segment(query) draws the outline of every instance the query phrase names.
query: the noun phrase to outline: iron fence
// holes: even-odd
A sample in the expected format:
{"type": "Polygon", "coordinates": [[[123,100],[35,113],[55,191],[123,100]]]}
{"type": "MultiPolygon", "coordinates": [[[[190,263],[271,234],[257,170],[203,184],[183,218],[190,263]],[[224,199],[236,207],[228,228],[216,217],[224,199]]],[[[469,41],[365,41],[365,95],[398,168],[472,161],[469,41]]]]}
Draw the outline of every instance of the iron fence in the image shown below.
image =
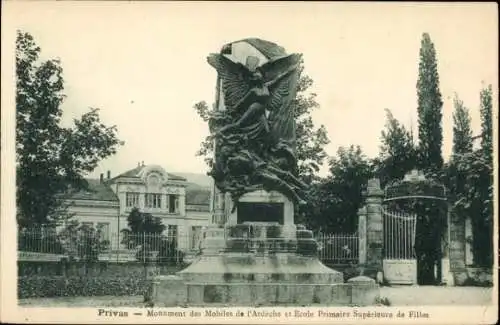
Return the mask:
{"type": "MultiPolygon", "coordinates": [[[[199,254],[202,247],[202,236],[196,235],[169,235],[150,233],[130,233],[114,234],[104,237],[97,233],[79,233],[71,234],[37,231],[21,231],[18,235],[18,260],[31,262],[40,261],[55,261],[64,260],[78,262],[114,262],[121,263],[128,262],[151,263],[162,265],[171,265],[188,264],[199,254]]],[[[359,240],[357,234],[320,234],[315,236],[318,247],[318,257],[327,264],[350,264],[357,263],[359,256],[359,240]]],[[[230,236],[226,232],[225,244],[235,246],[242,244],[249,251],[263,251],[284,252],[289,248],[280,238],[266,238],[265,248],[261,247],[258,239],[250,238],[241,238],[230,236]]]]}
{"type": "Polygon", "coordinates": [[[191,236],[169,236],[161,234],[149,233],[125,234],[113,234],[109,236],[102,236],[102,234],[90,232],[70,233],[61,233],[27,230],[18,232],[18,260],[28,262],[58,261],[62,260],[78,262],[140,262],[144,263],[153,262],[161,264],[176,263],[182,262],[186,256],[194,252],[191,236]]]}
{"type": "Polygon", "coordinates": [[[319,245],[319,258],[327,264],[340,265],[357,264],[359,259],[359,237],[355,234],[321,234],[315,237],[319,245]]]}

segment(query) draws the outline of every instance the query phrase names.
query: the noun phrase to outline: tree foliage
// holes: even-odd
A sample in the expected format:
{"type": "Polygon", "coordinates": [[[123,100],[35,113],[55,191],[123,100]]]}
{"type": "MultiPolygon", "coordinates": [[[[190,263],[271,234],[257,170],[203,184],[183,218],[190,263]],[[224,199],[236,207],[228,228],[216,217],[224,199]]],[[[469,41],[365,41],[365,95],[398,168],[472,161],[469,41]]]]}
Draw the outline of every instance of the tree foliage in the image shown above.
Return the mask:
{"type": "Polygon", "coordinates": [[[87,266],[98,262],[100,254],[101,254],[110,248],[110,242],[102,237],[102,226],[94,227],[86,224],[82,224],[75,220],[72,220],[67,223],[58,236],[59,241],[64,249],[64,253],[69,256],[69,259],[81,261],[87,266]]]}
{"type": "Polygon", "coordinates": [[[473,150],[473,140],[468,111],[459,99],[455,99],[454,126],[453,133],[454,137],[453,152],[450,162],[446,165],[447,184],[451,192],[453,201],[453,213],[457,213],[464,218],[470,218],[472,223],[473,239],[472,245],[474,254],[474,263],[483,266],[491,266],[493,255],[493,167],[492,154],[493,148],[491,140],[492,132],[492,96],[491,85],[480,91],[481,139],[481,148],[473,150]]]}
{"type": "Polygon", "coordinates": [[[374,161],[376,171],[376,175],[380,180],[383,188],[389,181],[403,179],[404,175],[416,167],[417,154],[413,139],[411,132],[394,117],[390,110],[386,109],[386,121],[385,128],[381,133],[381,143],[379,155],[374,161]]]}
{"type": "MultiPolygon", "coordinates": [[[[304,66],[302,62],[299,68],[299,77],[298,88],[296,97],[292,103],[295,114],[296,126],[298,168],[299,176],[309,184],[315,177],[314,175],[318,172],[327,155],[323,147],[329,143],[326,129],[323,124],[316,128],[314,125],[311,114],[313,110],[320,107],[316,100],[316,94],[308,91],[313,84],[313,80],[304,73],[304,66]]],[[[196,155],[205,157],[205,161],[210,168],[213,163],[213,156],[214,146],[212,138],[209,134],[201,143],[200,148],[196,155]]],[[[195,104],[194,108],[203,121],[208,122],[209,118],[213,111],[209,107],[204,100],[195,104]]]]}
{"type": "Polygon", "coordinates": [[[326,233],[336,232],[337,233],[354,233],[357,229],[357,213],[363,202],[363,191],[367,183],[369,178],[373,177],[373,167],[371,162],[362,151],[360,147],[351,145],[349,148],[339,147],[337,154],[329,160],[330,173],[326,178],[314,183],[308,194],[308,204],[305,217],[303,216],[304,221],[312,230],[320,230],[326,233]]]}
{"type": "Polygon", "coordinates": [[[454,99],[453,126],[453,140],[452,155],[450,161],[445,165],[446,173],[446,179],[445,183],[453,198],[457,203],[454,207],[454,212],[464,216],[470,212],[470,206],[466,206],[466,202],[467,190],[466,186],[468,174],[467,165],[471,162],[463,163],[464,159],[472,155],[473,151],[473,143],[471,125],[471,121],[469,111],[464,105],[463,101],[456,95],[454,99]]]}
{"type": "Polygon", "coordinates": [[[127,217],[128,229],[124,229],[121,231],[123,235],[121,242],[129,249],[136,249],[137,251],[136,256],[137,260],[144,262],[146,264],[154,261],[152,251],[158,251],[160,248],[164,239],[160,236],[167,227],[162,222],[161,218],[157,217],[153,217],[150,213],[145,213],[136,208],[133,208],[127,217]]]}
{"type": "Polygon", "coordinates": [[[154,217],[149,213],[142,212],[137,208],[133,208],[127,217],[128,229],[122,229],[121,231],[123,235],[122,242],[124,244],[129,248],[134,248],[146,242],[150,242],[154,241],[156,237],[164,232],[166,228],[159,217],[154,217]]]}
{"type": "Polygon", "coordinates": [[[483,88],[480,94],[480,104],[481,126],[482,130],[481,135],[481,155],[484,162],[483,171],[484,169],[484,179],[482,188],[484,189],[484,200],[485,206],[483,211],[488,220],[492,222],[493,216],[493,131],[492,108],[492,86],[488,85],[487,87],[483,88]]]}
{"type": "Polygon", "coordinates": [[[433,43],[428,33],[424,33],[421,41],[419,71],[417,85],[417,94],[418,104],[417,108],[418,116],[418,138],[419,168],[428,173],[437,175],[443,166],[442,147],[443,136],[442,133],[442,108],[443,104],[439,87],[439,77],[437,67],[436,51],[433,43]]]}
{"type": "Polygon", "coordinates": [[[18,32],[16,42],[16,145],[17,218],[19,226],[23,228],[54,222],[65,215],[63,194],[87,187],[83,175],[94,170],[98,162],[114,154],[121,143],[118,139],[116,127],[109,127],[100,122],[97,109],[92,109],[79,118],[74,120],[73,128],[65,128],[60,124],[63,112],[61,106],[65,98],[63,72],[60,61],[56,59],[40,61],[41,50],[29,33],[18,32]]]}
{"type": "Polygon", "coordinates": [[[453,126],[453,155],[459,155],[468,153],[472,152],[473,147],[472,138],[471,120],[468,108],[464,106],[463,101],[459,99],[456,94],[454,101],[453,126]]]}

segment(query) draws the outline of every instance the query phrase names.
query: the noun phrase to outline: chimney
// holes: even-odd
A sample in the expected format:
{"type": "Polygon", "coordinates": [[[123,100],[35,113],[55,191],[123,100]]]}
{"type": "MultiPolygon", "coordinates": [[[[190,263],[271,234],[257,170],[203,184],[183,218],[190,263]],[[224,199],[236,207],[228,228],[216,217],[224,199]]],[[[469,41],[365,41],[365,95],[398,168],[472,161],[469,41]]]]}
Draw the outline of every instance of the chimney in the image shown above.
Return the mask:
{"type": "Polygon", "coordinates": [[[110,178],[111,174],[111,173],[108,169],[107,174],[107,179],[109,180],[111,177],[110,178]]]}
{"type": "Polygon", "coordinates": [[[141,165],[141,163],[139,161],[137,167],[140,167],[141,165]]]}
{"type": "Polygon", "coordinates": [[[142,166],[144,166],[144,161],[142,161],[142,166]]]}
{"type": "Polygon", "coordinates": [[[100,175],[100,183],[103,183],[104,174],[102,172],[100,175]]]}

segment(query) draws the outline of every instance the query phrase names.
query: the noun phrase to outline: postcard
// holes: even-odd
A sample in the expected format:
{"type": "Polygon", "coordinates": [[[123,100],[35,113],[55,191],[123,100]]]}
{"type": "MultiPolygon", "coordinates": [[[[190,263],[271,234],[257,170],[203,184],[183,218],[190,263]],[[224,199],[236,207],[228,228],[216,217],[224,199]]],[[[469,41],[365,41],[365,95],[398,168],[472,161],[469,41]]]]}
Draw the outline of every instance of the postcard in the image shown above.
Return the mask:
{"type": "Polygon", "coordinates": [[[309,324],[357,323],[382,324],[493,324],[498,314],[498,206],[497,195],[498,105],[498,13],[495,3],[321,2],[46,1],[6,1],[3,5],[2,33],[1,188],[1,321],[21,323],[259,324],[274,323],[309,324]]]}

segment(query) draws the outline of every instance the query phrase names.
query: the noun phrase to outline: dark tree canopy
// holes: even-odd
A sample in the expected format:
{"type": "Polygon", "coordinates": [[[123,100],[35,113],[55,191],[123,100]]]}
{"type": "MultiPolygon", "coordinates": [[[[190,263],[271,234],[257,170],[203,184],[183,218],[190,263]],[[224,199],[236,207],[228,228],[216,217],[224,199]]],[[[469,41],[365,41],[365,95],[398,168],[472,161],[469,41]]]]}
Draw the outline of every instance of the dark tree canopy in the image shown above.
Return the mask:
{"type": "Polygon", "coordinates": [[[127,221],[129,229],[125,229],[124,231],[134,235],[146,233],[149,234],[162,234],[166,227],[162,222],[160,217],[154,217],[149,213],[140,212],[138,208],[133,208],[127,217],[127,221]]]}
{"type": "Polygon", "coordinates": [[[373,177],[373,167],[371,162],[362,151],[359,146],[351,146],[347,148],[341,147],[337,150],[337,155],[331,158],[329,162],[330,170],[330,174],[325,178],[313,184],[308,193],[308,204],[307,209],[299,222],[305,222],[312,230],[320,230],[326,233],[352,233],[356,231],[357,227],[357,213],[363,202],[363,198],[362,193],[367,183],[369,178],[373,177]]]}
{"type": "Polygon", "coordinates": [[[92,109],[79,118],[74,120],[74,126],[70,128],[61,127],[61,119],[63,112],[61,106],[65,98],[63,72],[60,62],[57,58],[41,62],[39,58],[41,50],[29,33],[18,31],[16,42],[16,144],[17,220],[21,228],[54,222],[65,215],[64,202],[64,194],[87,187],[83,175],[94,170],[98,162],[114,154],[121,143],[118,138],[116,127],[108,127],[100,121],[97,109],[92,109]]]}
{"type": "Polygon", "coordinates": [[[395,180],[402,179],[404,175],[416,167],[416,163],[417,155],[412,136],[411,130],[407,130],[405,126],[400,123],[392,114],[390,110],[386,109],[386,123],[385,128],[381,133],[381,143],[379,157],[373,160],[376,170],[376,175],[381,181],[381,185],[384,186],[389,182],[395,180]]]}

